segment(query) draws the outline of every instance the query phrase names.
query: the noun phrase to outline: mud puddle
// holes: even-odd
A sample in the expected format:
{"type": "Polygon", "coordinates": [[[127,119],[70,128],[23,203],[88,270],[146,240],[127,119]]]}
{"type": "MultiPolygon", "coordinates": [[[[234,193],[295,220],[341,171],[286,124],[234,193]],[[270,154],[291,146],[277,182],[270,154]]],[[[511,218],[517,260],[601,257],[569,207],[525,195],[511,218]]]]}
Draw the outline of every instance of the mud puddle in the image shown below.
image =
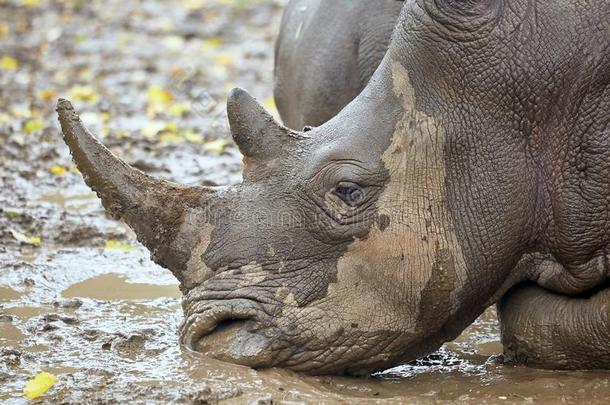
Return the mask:
{"type": "Polygon", "coordinates": [[[149,261],[146,251],[139,248],[126,252],[109,252],[103,249],[73,248],[59,251],[41,249],[35,258],[27,261],[13,259],[7,254],[0,255],[3,264],[12,269],[10,275],[4,270],[0,276],[0,403],[27,403],[21,392],[25,381],[41,369],[56,374],[59,382],[44,398],[49,403],[143,402],[206,403],[327,403],[557,403],[561,402],[604,403],[610,395],[609,374],[604,372],[569,372],[547,371],[502,365],[497,323],[494,310],[490,309],[458,338],[427,358],[383,372],[369,378],[310,377],[279,369],[259,371],[220,362],[181,349],[178,344],[177,328],[182,319],[179,293],[176,284],[166,272],[149,261]]]}

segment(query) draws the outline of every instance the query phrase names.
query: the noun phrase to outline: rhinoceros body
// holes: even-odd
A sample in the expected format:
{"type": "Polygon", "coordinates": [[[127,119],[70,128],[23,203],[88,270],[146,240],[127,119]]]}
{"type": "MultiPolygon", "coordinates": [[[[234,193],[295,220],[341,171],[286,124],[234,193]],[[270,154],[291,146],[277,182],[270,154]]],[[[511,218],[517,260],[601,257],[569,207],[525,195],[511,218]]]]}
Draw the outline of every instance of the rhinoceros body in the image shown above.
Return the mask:
{"type": "MultiPolygon", "coordinates": [[[[232,135],[244,157],[243,184],[224,188],[186,187],[152,178],[124,164],[91,136],[65,99],[57,106],[65,139],[82,174],[110,212],[130,225],[158,263],[174,272],[185,294],[182,344],[218,358],[255,367],[281,366],[312,373],[368,373],[425,355],[456,336],[489,306],[498,301],[506,359],[549,368],[610,368],[610,290],[609,286],[610,198],[610,6],[607,1],[406,0],[384,57],[371,58],[364,70],[351,42],[363,32],[345,29],[365,2],[302,0],[290,2],[278,43],[276,68],[278,108],[289,126],[320,125],[306,131],[294,131],[277,123],[243,90],[232,91],[227,108],[232,135]],[[298,39],[313,34],[318,42],[329,41],[317,51],[338,57],[310,60],[311,44],[298,39]],[[308,27],[326,27],[330,15],[341,35],[308,27]],[[365,73],[379,64],[369,81],[365,73]]],[[[382,26],[393,26],[396,14],[388,12],[382,26]]],[[[388,38],[386,27],[376,38],[388,38]]],[[[383,1],[391,10],[395,2],[383,1]]]]}
{"type": "Polygon", "coordinates": [[[319,126],[333,117],[359,94],[366,85],[386,53],[393,30],[404,1],[388,0],[351,1],[347,0],[291,0],[285,9],[275,49],[275,78],[274,93],[278,110],[285,125],[299,130],[306,126],[319,126]]]}

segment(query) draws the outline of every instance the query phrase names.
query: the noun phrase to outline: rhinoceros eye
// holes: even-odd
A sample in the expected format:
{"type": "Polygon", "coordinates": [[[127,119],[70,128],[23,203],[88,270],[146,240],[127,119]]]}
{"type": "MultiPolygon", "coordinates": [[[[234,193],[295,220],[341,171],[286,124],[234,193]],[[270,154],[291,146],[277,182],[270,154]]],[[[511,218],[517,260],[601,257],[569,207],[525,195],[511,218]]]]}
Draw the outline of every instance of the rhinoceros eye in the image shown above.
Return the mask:
{"type": "Polygon", "coordinates": [[[349,182],[341,182],[335,187],[334,192],[340,199],[350,206],[354,206],[360,203],[364,199],[365,193],[363,188],[357,184],[349,182]]]}

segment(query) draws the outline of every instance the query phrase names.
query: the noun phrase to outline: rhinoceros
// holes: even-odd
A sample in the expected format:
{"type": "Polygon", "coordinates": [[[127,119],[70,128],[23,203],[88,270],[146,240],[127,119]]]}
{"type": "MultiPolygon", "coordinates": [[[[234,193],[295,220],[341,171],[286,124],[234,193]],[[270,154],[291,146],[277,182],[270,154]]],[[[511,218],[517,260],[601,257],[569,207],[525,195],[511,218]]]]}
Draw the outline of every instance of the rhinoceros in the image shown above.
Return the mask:
{"type": "MultiPolygon", "coordinates": [[[[546,368],[610,368],[610,24],[610,4],[605,0],[406,0],[384,56],[361,92],[349,101],[353,88],[336,88],[338,103],[328,102],[329,109],[344,107],[333,118],[316,113],[286,116],[290,125],[313,124],[318,126],[297,131],[279,124],[245,90],[234,89],[228,97],[227,110],[231,133],[244,158],[242,184],[216,188],[185,186],[157,179],[130,167],[98,142],[84,126],[69,101],[59,100],[58,111],[64,138],[87,184],[96,191],[107,211],[130,226],[158,264],[169,269],[180,282],[185,318],[181,328],[181,343],[189,349],[221,359],[253,367],[283,367],[314,374],[369,374],[428,354],[456,336],[490,306],[497,302],[506,360],[546,368]]],[[[335,26],[350,25],[337,3],[346,6],[346,1],[293,1],[306,9],[289,18],[298,28],[279,40],[280,47],[299,39],[299,17],[305,29],[315,10],[333,3],[335,26]]],[[[295,65],[278,97],[280,111],[296,111],[286,92],[299,88],[298,72],[327,68],[295,65]]],[[[349,36],[319,47],[318,52],[337,52],[351,41],[349,36]]],[[[308,52],[317,44],[296,42],[290,50],[308,52]]],[[[347,69],[335,69],[337,83],[344,83],[347,69]]]]}
{"type": "Polygon", "coordinates": [[[275,49],[275,72],[274,95],[278,110],[284,124],[291,128],[301,129],[307,126],[319,126],[333,117],[360,93],[368,82],[387,51],[393,29],[403,5],[403,1],[391,0],[291,0],[285,8],[275,49]]]}

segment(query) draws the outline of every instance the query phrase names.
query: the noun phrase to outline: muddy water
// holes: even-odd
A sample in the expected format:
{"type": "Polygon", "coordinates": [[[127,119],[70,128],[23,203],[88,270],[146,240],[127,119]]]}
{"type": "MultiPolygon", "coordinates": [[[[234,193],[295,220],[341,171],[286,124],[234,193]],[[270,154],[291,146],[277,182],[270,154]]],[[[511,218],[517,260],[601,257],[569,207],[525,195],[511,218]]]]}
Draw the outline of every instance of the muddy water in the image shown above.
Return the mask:
{"type": "Polygon", "coordinates": [[[178,289],[172,275],[153,264],[126,227],[109,219],[72,165],[67,149],[61,141],[53,109],[56,96],[71,96],[82,116],[112,150],[142,170],[161,177],[191,184],[225,184],[240,181],[240,158],[231,143],[223,150],[208,147],[212,141],[229,139],[223,107],[228,90],[235,85],[245,87],[271,108],[273,42],[281,12],[281,1],[206,0],[158,1],[153,0],[27,1],[0,1],[0,190],[0,403],[27,403],[21,392],[26,381],[41,370],[56,374],[59,382],[42,399],[48,403],[271,403],[303,403],[606,403],[610,395],[610,375],[606,372],[553,372],[501,365],[497,321],[491,309],[456,340],[428,358],[365,379],[303,376],[284,370],[256,371],[207,359],[179,349],[177,329],[182,319],[178,289]],[[190,108],[184,115],[155,111],[148,98],[160,88],[168,92],[168,111],[180,103],[190,108]]]}
{"type": "Polygon", "coordinates": [[[283,370],[257,371],[216,361],[179,349],[176,331],[182,316],[177,285],[164,270],[151,263],[143,249],[121,252],[87,248],[72,248],[57,250],[42,249],[26,260],[1,255],[4,270],[0,276],[0,382],[0,403],[26,403],[21,394],[24,382],[40,369],[57,374],[59,382],[47,395],[48,402],[149,401],[188,403],[223,400],[227,403],[295,403],[431,403],[435,402],[494,403],[604,403],[610,396],[610,374],[603,372],[568,372],[544,371],[502,365],[497,322],[491,309],[457,339],[426,359],[398,367],[368,378],[310,377],[283,370]]]}

